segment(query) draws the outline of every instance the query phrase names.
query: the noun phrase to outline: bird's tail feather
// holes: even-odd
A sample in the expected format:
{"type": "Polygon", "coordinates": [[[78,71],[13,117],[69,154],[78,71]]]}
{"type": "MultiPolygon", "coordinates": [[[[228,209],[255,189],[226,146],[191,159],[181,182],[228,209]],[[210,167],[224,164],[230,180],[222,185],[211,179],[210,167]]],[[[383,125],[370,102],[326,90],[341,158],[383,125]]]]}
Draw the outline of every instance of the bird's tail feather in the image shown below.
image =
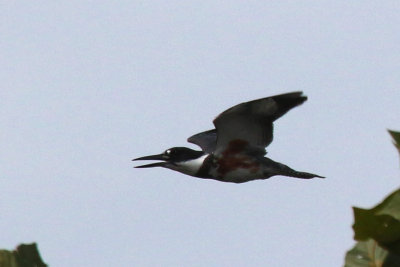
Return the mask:
{"type": "Polygon", "coordinates": [[[324,178],[326,177],[311,173],[297,171],[281,163],[273,161],[272,160],[268,158],[264,158],[265,163],[273,168],[268,168],[269,170],[273,169],[274,173],[273,175],[280,175],[298,178],[304,179],[319,178],[324,178]]]}

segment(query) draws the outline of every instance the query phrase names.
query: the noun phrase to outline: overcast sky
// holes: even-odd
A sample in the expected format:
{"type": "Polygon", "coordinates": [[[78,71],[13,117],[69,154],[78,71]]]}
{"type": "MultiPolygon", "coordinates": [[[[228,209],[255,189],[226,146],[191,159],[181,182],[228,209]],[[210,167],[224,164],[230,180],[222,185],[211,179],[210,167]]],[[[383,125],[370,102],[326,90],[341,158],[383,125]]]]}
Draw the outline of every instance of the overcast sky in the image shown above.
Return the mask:
{"type": "Polygon", "coordinates": [[[0,5],[0,236],[0,248],[12,249],[21,242],[37,242],[44,260],[52,266],[312,266],[334,267],[343,265],[345,252],[354,245],[351,226],[353,222],[351,206],[370,208],[399,186],[399,158],[385,129],[400,129],[400,1],[81,1],[64,1],[3,1],[0,5]],[[326,179],[303,180],[279,176],[266,180],[237,184],[198,179],[164,169],[133,169],[132,158],[159,153],[172,146],[194,146],[186,143],[186,137],[211,128],[214,117],[232,105],[258,98],[298,90],[303,91],[309,98],[305,104],[292,110],[275,124],[275,139],[268,149],[268,156],[295,169],[325,175],[326,179]]]}

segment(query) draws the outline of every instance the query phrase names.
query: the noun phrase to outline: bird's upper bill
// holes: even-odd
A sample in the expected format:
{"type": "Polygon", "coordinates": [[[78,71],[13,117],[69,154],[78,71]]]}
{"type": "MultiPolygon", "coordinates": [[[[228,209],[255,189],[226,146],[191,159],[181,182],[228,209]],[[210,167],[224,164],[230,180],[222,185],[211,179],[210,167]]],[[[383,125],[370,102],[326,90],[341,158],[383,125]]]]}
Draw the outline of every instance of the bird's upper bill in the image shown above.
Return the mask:
{"type": "Polygon", "coordinates": [[[165,161],[169,159],[163,154],[156,154],[158,155],[153,155],[141,157],[134,159],[131,161],[144,160],[161,160],[164,162],[159,162],[148,164],[137,166],[134,168],[142,168],[159,167],[164,167],[166,163],[165,161]]]}

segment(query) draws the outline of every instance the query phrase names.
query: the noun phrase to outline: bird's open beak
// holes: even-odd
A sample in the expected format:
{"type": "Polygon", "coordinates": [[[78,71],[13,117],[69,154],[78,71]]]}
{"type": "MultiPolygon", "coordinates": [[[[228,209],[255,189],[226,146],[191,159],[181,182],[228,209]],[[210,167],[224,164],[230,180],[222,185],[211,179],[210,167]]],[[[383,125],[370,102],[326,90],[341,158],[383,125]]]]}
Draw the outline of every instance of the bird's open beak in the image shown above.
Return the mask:
{"type": "MultiPolygon", "coordinates": [[[[166,160],[165,155],[161,154],[156,154],[158,155],[154,155],[146,156],[134,159],[131,161],[142,160],[166,160]]],[[[158,163],[154,163],[143,165],[137,166],[134,168],[142,168],[159,167],[164,167],[166,163],[167,162],[156,162],[158,163]]]]}

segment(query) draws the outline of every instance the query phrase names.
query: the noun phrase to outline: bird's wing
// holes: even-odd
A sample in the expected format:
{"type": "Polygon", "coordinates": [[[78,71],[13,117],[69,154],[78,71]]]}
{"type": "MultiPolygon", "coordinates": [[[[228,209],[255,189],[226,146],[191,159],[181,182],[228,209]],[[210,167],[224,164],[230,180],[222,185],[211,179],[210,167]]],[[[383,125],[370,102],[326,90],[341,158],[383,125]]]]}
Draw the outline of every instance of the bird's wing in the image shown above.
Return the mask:
{"type": "Polygon", "coordinates": [[[293,92],[285,94],[273,96],[239,104],[230,108],[219,115],[213,122],[217,130],[216,154],[222,153],[227,150],[232,151],[237,153],[241,150],[245,150],[251,153],[255,154],[265,153],[264,147],[268,146],[273,141],[273,122],[294,107],[299,105],[306,101],[307,97],[302,95],[302,92],[293,92]]]}
{"type": "Polygon", "coordinates": [[[195,144],[202,148],[203,151],[207,153],[211,153],[215,151],[217,136],[217,134],[216,129],[212,129],[207,131],[196,134],[188,138],[187,141],[191,143],[195,144]]]}

